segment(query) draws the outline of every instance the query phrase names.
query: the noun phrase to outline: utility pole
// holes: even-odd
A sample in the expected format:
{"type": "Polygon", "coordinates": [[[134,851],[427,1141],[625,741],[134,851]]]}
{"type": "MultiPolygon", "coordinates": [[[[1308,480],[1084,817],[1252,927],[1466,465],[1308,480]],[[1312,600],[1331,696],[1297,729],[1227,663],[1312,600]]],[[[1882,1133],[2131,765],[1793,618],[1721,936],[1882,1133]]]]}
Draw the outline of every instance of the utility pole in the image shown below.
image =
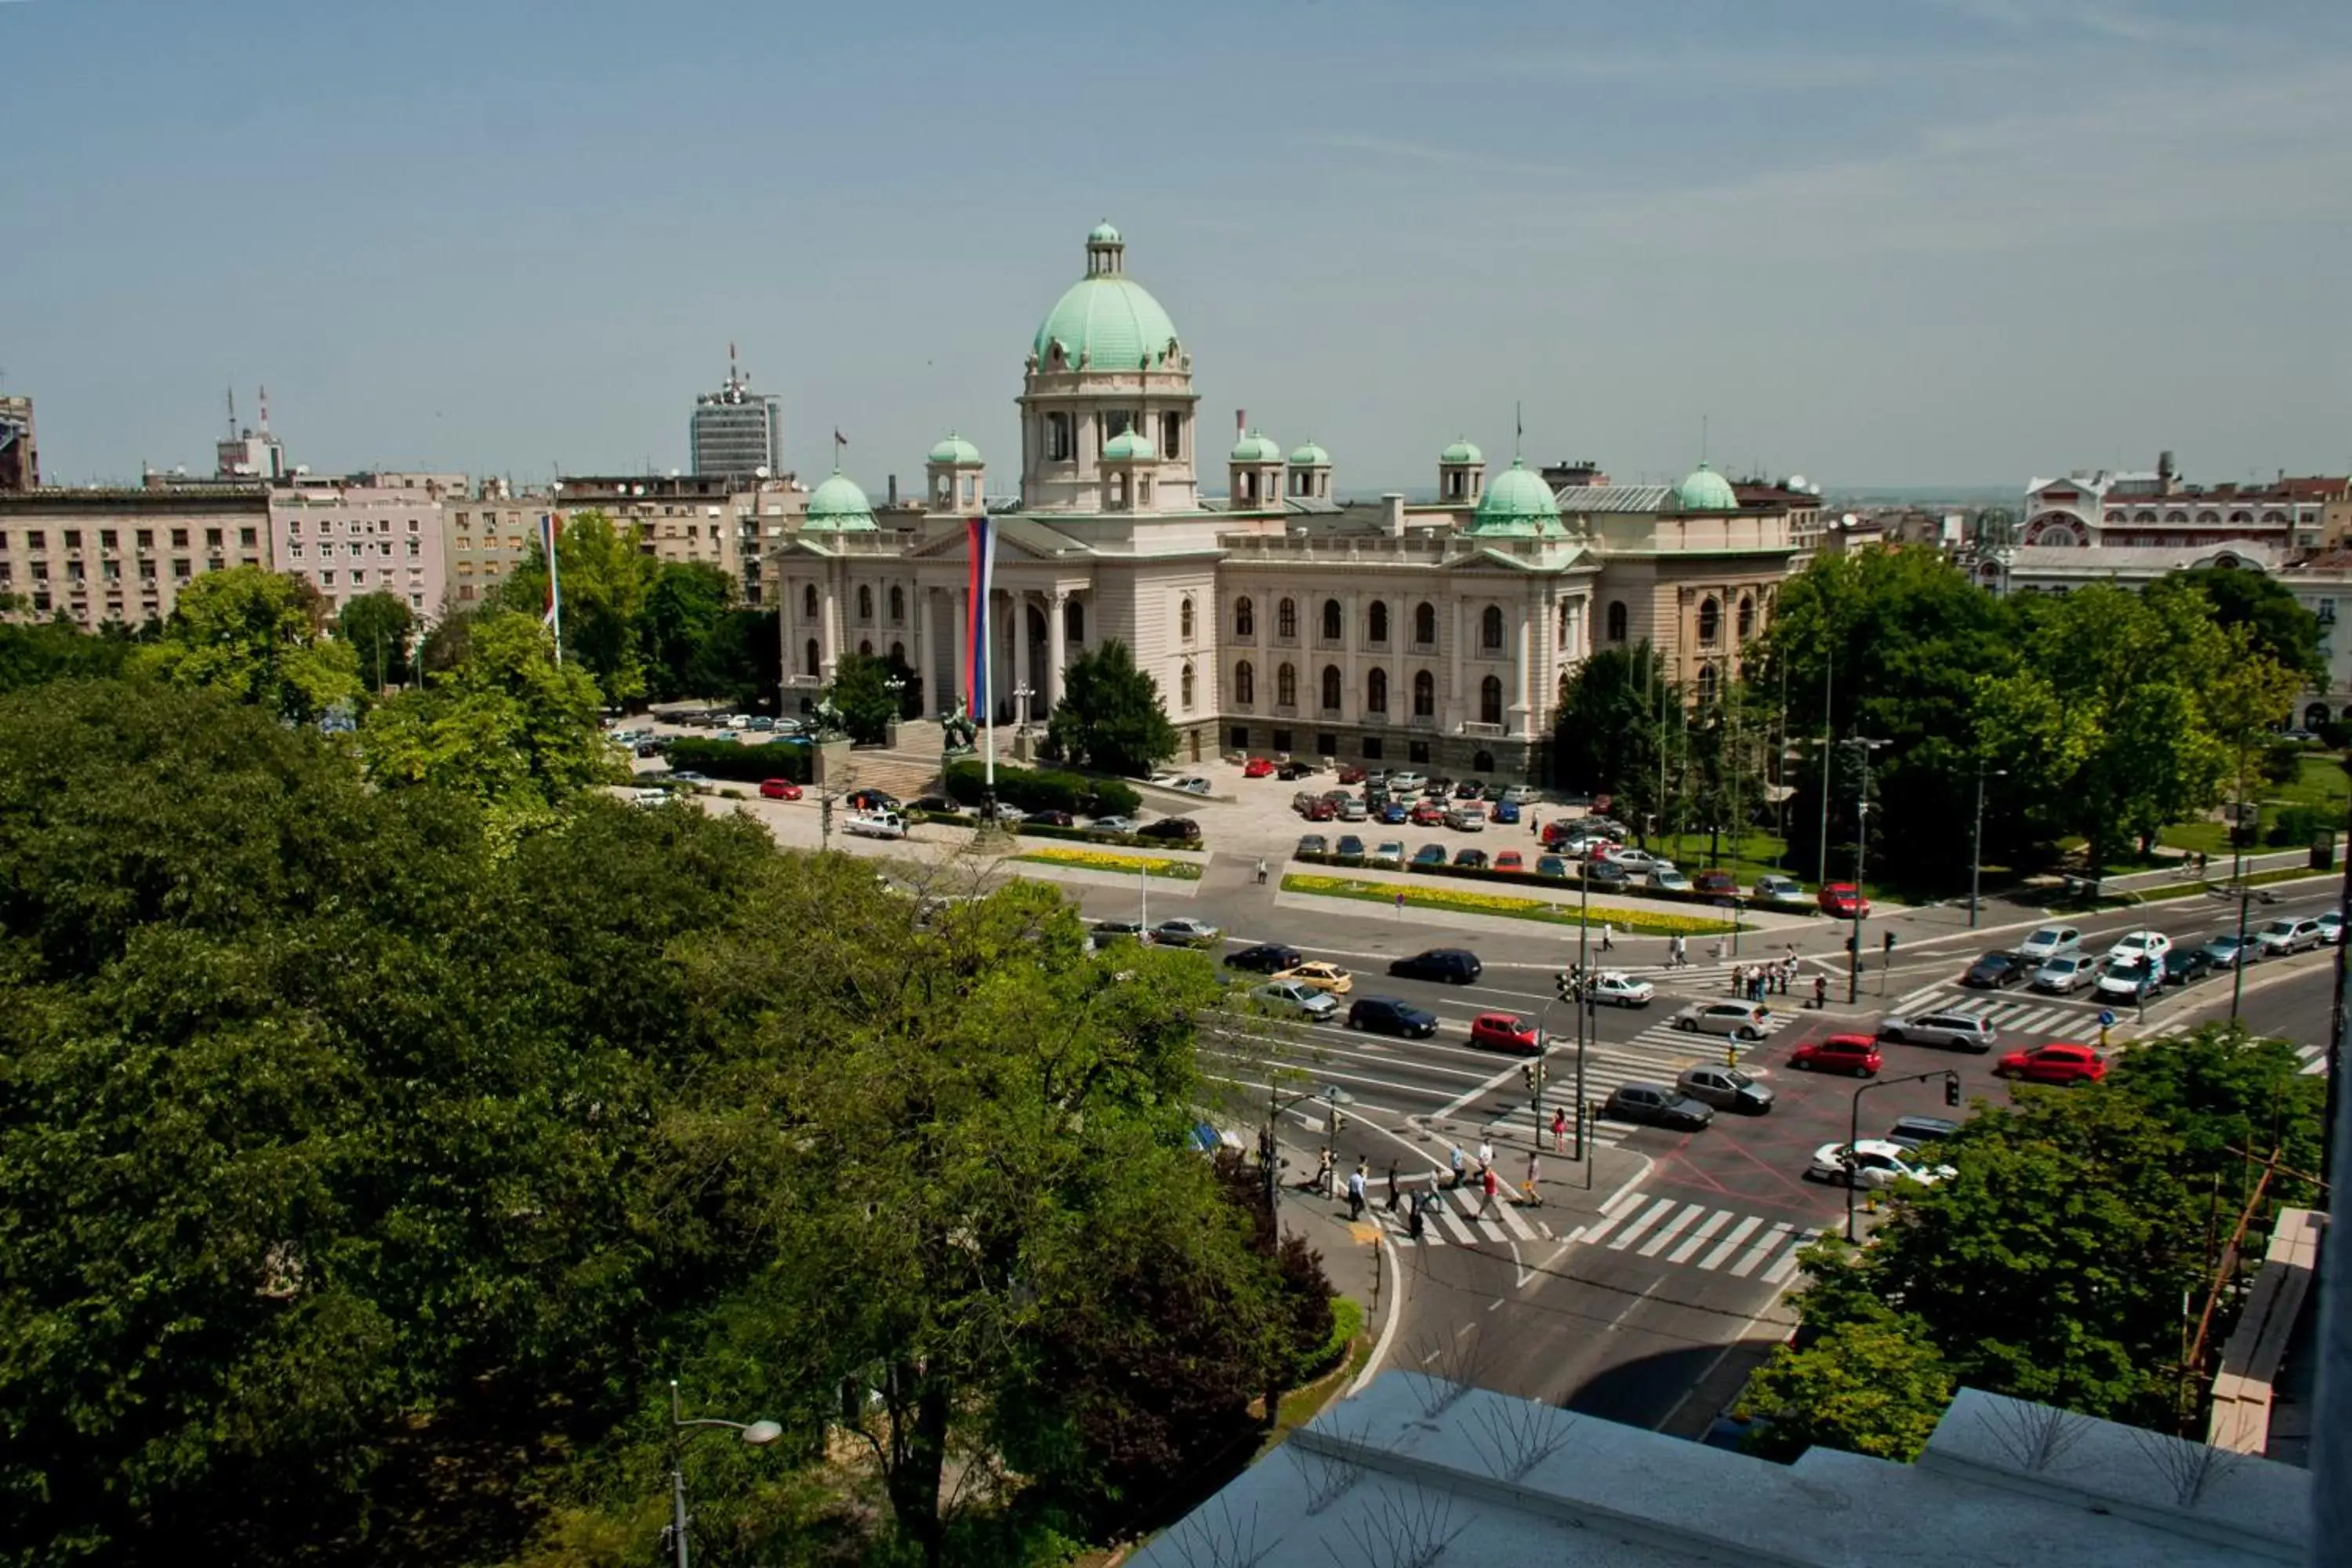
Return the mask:
{"type": "MultiPolygon", "coordinates": [[[[1984,805],[1985,783],[1988,775],[1983,760],[1979,757],[1978,765],[1976,798],[1971,843],[1971,885],[1969,926],[1972,930],[1978,926],[1980,905],[1981,837],[1984,805]]],[[[2005,770],[1994,770],[1990,776],[2006,776],[2005,770]]]]}
{"type": "Polygon", "coordinates": [[[1826,866],[1832,760],[1835,749],[1831,714],[1832,662],[1825,656],[1823,708],[1824,715],[1824,731],[1822,738],[1822,769],[1821,790],[1821,815],[1816,887],[1827,886],[1826,866]]]}
{"type": "Polygon", "coordinates": [[[1858,748],[1861,757],[1857,801],[1857,835],[1854,881],[1855,893],[1849,942],[1849,1004],[1859,1000],[1860,931],[1865,900],[1864,891],[1866,849],[1870,752],[1890,742],[1854,735],[1843,743],[1858,748]]]}

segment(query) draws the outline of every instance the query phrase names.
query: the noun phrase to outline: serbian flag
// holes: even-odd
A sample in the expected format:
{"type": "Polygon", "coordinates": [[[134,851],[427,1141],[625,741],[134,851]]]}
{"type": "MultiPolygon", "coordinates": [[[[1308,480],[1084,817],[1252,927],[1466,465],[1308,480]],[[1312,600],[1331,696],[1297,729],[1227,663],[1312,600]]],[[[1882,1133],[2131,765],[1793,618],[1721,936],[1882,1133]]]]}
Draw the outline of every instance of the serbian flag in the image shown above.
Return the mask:
{"type": "Polygon", "coordinates": [[[992,710],[990,663],[989,609],[997,529],[993,520],[984,515],[967,520],[968,578],[971,644],[968,651],[969,686],[966,694],[968,711],[976,721],[988,722],[992,710]]]}
{"type": "Polygon", "coordinates": [[[552,510],[542,514],[540,522],[540,540],[547,571],[547,584],[542,621],[561,636],[561,609],[557,544],[561,519],[552,510]]]}

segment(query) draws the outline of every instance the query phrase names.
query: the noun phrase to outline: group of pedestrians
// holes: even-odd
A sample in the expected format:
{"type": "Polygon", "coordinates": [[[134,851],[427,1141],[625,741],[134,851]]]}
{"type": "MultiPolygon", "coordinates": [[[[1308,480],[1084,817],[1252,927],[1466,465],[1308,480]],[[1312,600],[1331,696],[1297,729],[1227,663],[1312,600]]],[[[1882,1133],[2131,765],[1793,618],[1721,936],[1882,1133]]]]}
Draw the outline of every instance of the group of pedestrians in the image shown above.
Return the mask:
{"type": "Polygon", "coordinates": [[[1737,966],[1730,972],[1732,994],[1747,1001],[1762,1003],[1769,994],[1787,994],[1799,972],[1799,961],[1792,947],[1782,956],[1764,963],[1737,966]]]}
{"type": "MultiPolygon", "coordinates": [[[[1481,1200],[1472,1217],[1486,1219],[1495,1215],[1505,1191],[1494,1145],[1482,1140],[1474,1156],[1456,1143],[1450,1150],[1448,1191],[1475,1190],[1481,1200]]],[[[1330,1197],[1344,1195],[1350,1221],[1360,1221],[1370,1204],[1372,1176],[1368,1160],[1360,1157],[1341,1185],[1337,1174],[1335,1152],[1327,1145],[1322,1151],[1313,1190],[1330,1197]]],[[[1385,1207],[1391,1215],[1403,1209],[1411,1235],[1417,1239],[1423,1234],[1428,1210],[1439,1204],[1441,1172],[1431,1171],[1426,1184],[1408,1194],[1397,1162],[1387,1166],[1385,1207]]],[[[1517,1190],[1520,1200],[1529,1206],[1540,1206],[1542,1170],[1540,1151],[1531,1149],[1527,1155],[1526,1173],[1517,1190]]],[[[1566,1112],[1558,1110],[1550,1126],[1557,1145],[1564,1149],[1566,1112]]]]}

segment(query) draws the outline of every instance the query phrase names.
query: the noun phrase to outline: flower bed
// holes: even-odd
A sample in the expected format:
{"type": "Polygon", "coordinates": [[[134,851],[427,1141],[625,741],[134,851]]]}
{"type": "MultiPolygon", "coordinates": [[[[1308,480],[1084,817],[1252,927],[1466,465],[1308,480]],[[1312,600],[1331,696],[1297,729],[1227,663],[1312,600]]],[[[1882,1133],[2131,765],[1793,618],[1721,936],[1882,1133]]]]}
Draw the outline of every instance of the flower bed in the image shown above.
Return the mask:
{"type": "MultiPolygon", "coordinates": [[[[1571,926],[1580,923],[1579,908],[1546,900],[1328,876],[1291,873],[1285,876],[1280,886],[1286,890],[1392,905],[1401,892],[1409,908],[1503,916],[1571,926]]],[[[1726,933],[1734,929],[1732,923],[1719,919],[1593,905],[1589,911],[1588,924],[1607,924],[1627,934],[1702,936],[1726,933]]]]}
{"type": "Polygon", "coordinates": [[[1010,857],[1014,861],[1040,863],[1130,875],[1141,873],[1156,878],[1181,880],[1198,880],[1202,874],[1200,866],[1161,858],[1118,854],[1098,850],[1045,847],[1010,857]]]}

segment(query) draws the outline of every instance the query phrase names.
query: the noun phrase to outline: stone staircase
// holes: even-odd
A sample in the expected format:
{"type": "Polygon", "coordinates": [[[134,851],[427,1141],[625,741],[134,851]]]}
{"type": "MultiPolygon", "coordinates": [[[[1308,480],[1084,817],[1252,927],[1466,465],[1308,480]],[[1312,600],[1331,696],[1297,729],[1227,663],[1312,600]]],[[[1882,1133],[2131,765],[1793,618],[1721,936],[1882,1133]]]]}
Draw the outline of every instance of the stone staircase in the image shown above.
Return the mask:
{"type": "Polygon", "coordinates": [[[850,752],[845,789],[877,788],[904,801],[938,792],[940,773],[937,752],[927,758],[901,751],[860,750],[850,752]]]}

